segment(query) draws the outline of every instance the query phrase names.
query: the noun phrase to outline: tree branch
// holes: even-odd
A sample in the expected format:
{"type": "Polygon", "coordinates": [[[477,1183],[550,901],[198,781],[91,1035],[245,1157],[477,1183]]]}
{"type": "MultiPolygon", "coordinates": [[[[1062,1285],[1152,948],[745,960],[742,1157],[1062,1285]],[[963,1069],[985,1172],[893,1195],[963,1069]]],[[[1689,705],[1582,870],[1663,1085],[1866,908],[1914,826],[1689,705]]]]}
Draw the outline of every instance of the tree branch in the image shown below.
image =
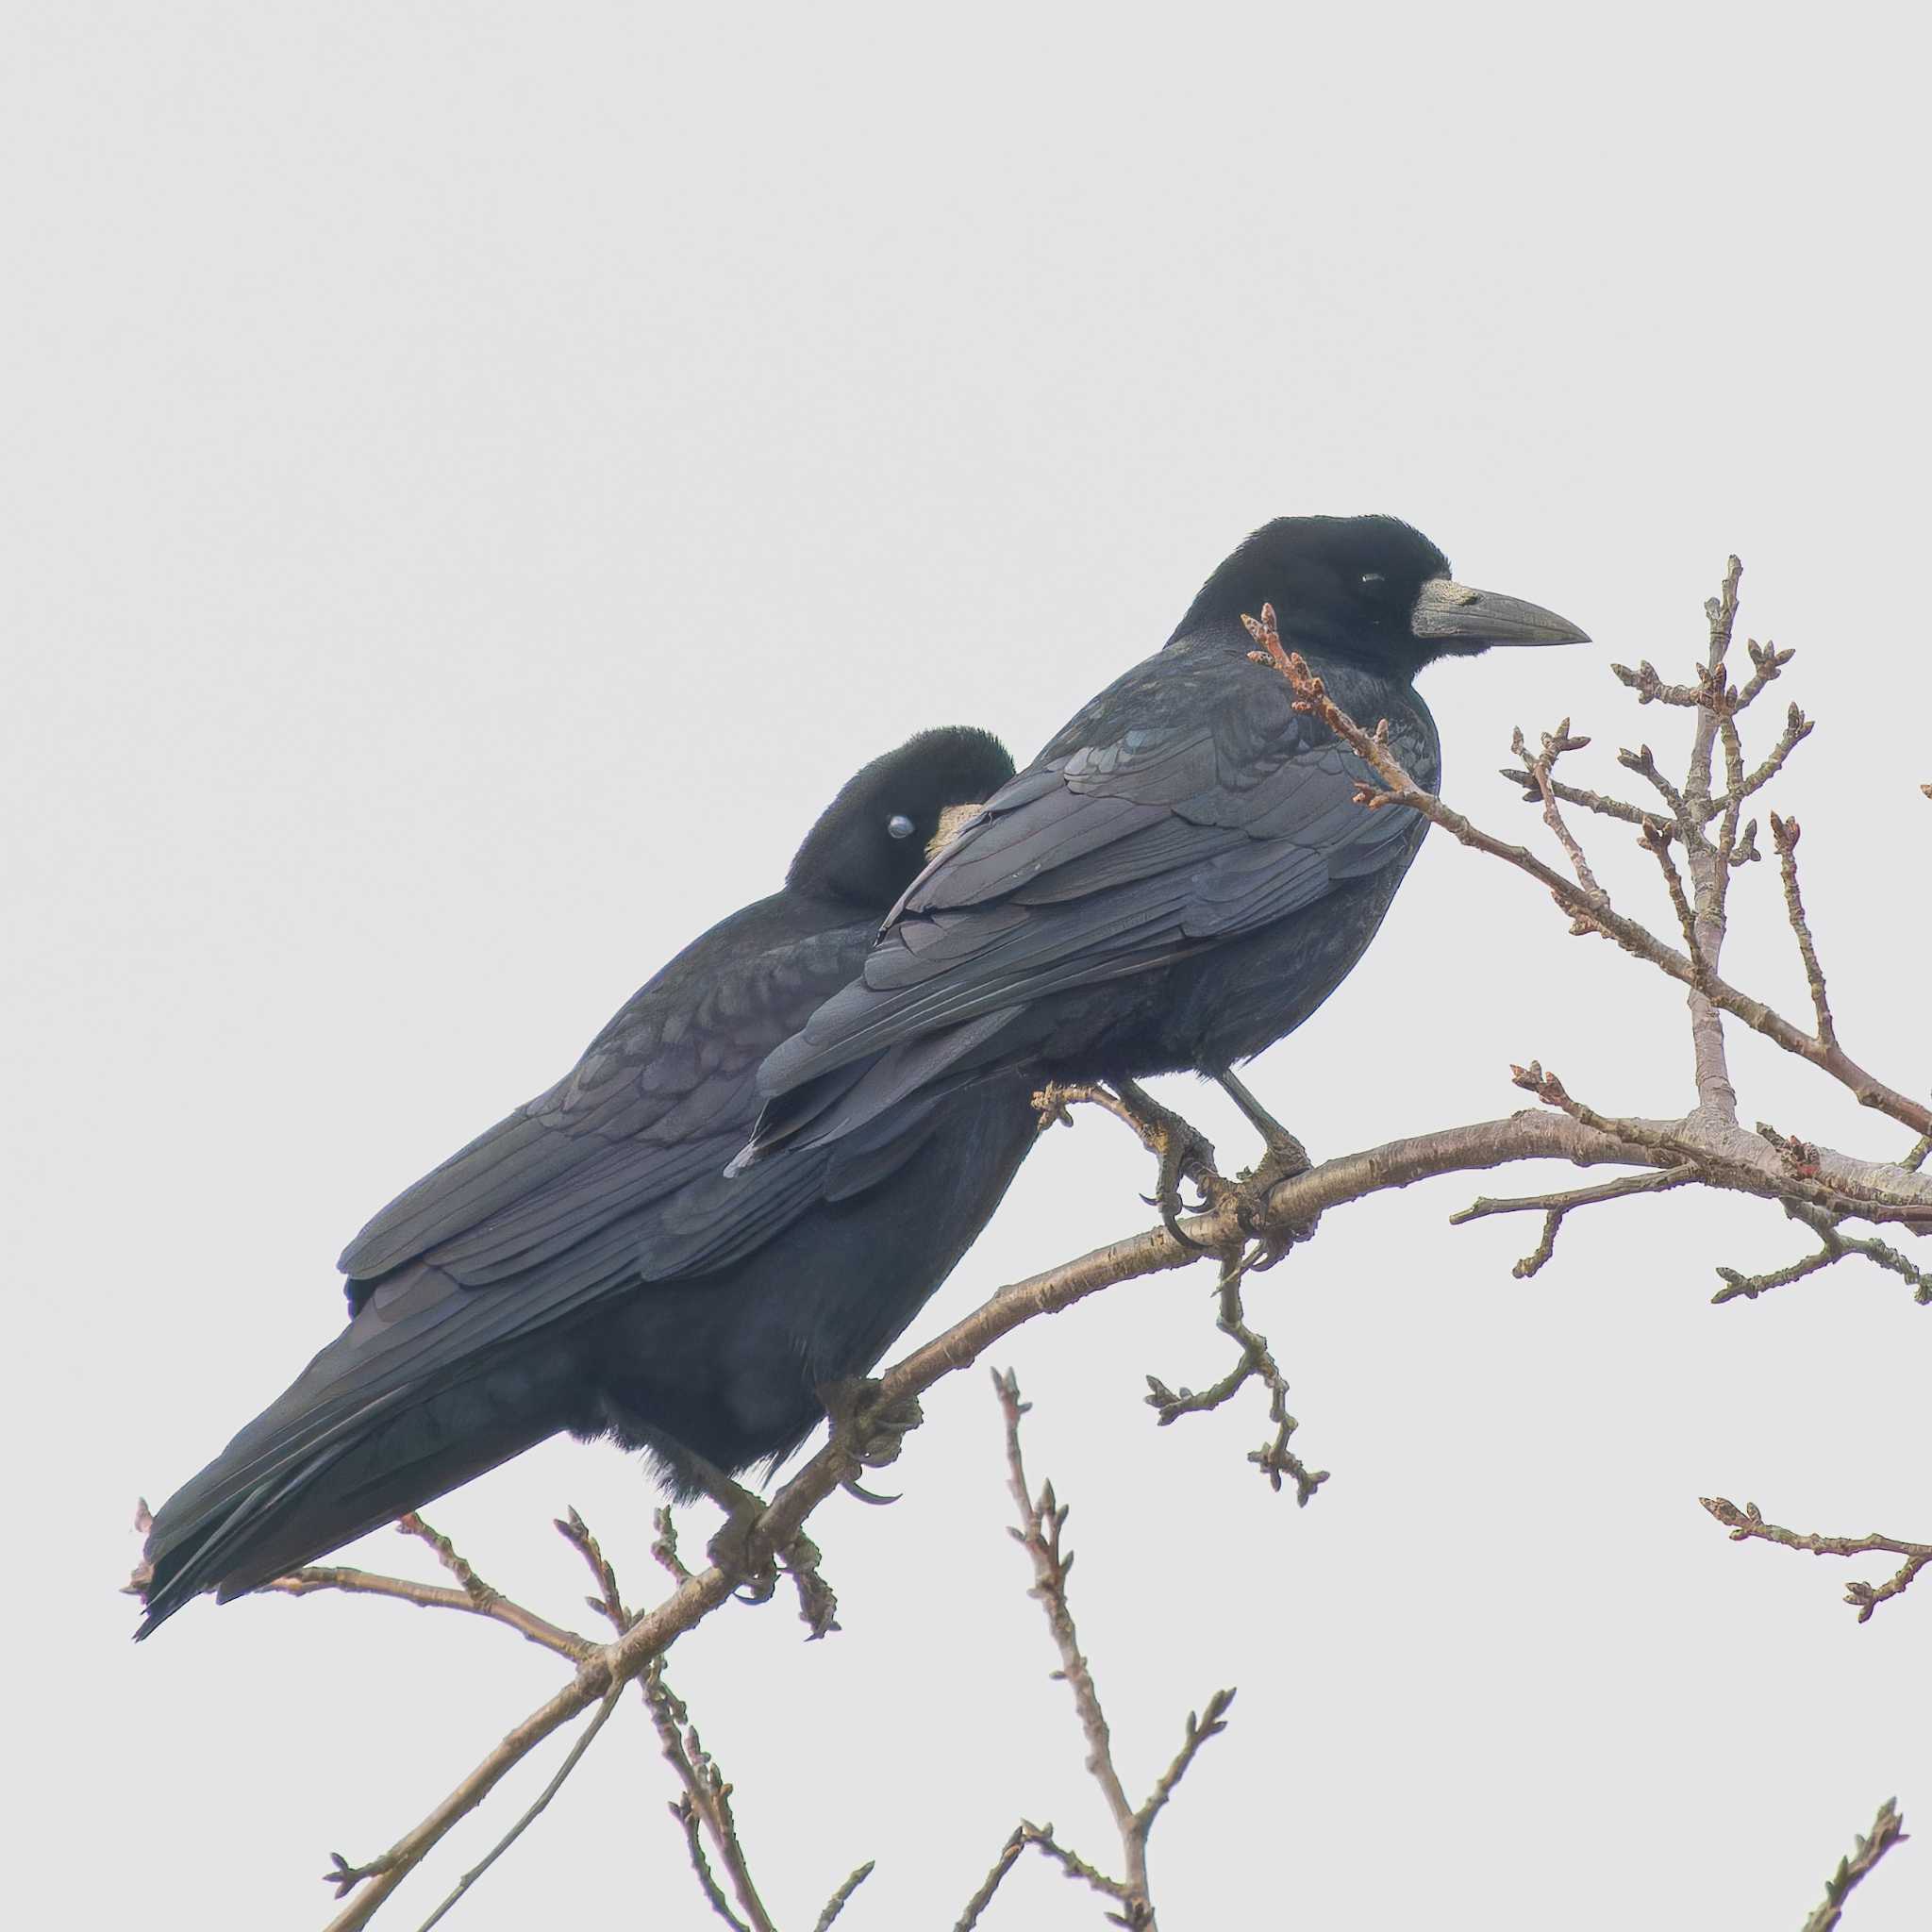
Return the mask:
{"type": "MultiPolygon", "coordinates": [[[[1837,1043],[1805,1032],[1767,1005],[1722,979],[1711,958],[1722,937],[1713,924],[1702,966],[1666,943],[1639,922],[1618,912],[1524,848],[1495,838],[1415,782],[1393,753],[1384,724],[1370,733],[1338,707],[1299,653],[1281,653],[1280,667],[1296,693],[1296,707],[1313,711],[1375,772],[1385,790],[1363,784],[1357,801],[1373,809],[1397,805],[1419,812],[1468,847],[1496,858],[1543,885],[1579,931],[1598,931],[1793,1055],[1807,1060],[1851,1091],[1860,1105],[1886,1114],[1921,1133],[1932,1132],[1932,1108],[1888,1086],[1849,1058],[1837,1043]]],[[[1717,1069],[1710,1047],[1700,1063],[1700,1091],[1715,1111],[1717,1069]]]]}
{"type": "Polygon", "coordinates": [[[1932,1544],[1907,1542],[1877,1534],[1850,1538],[1798,1533],[1764,1521],[1755,1503],[1747,1503],[1741,1510],[1726,1498],[1699,1498],[1703,1507],[1729,1531],[1732,1541],[1757,1540],[1814,1555],[1845,1557],[1874,1552],[1899,1556],[1905,1559],[1898,1573],[1877,1587],[1856,1581],[1846,1587],[1846,1601],[1857,1608],[1857,1623],[1867,1623],[1879,1604],[1903,1593],[1924,1569],[1932,1564],[1932,1544]]]}
{"type": "Polygon", "coordinates": [[[514,1842],[555,1798],[615,1708],[622,1690],[614,1690],[607,1695],[544,1790],[483,1859],[464,1874],[451,1892],[423,1924],[419,1932],[428,1932],[443,1919],[468,1890],[514,1842]]]}
{"type": "MultiPolygon", "coordinates": [[[[1189,1713],[1183,1745],[1143,1805],[1136,1809],[1128,1800],[1113,1761],[1110,1732],[1091,1670],[1080,1646],[1065,1587],[1074,1558],[1060,1544],[1069,1507],[1058,1502],[1050,1480],[1034,1499],[1028,1487],[1020,1438],[1020,1422],[1030,1407],[1022,1400],[1012,1371],[992,1374],[1004,1419],[1009,1486],[1022,1524],[1008,1532],[1028,1551],[1036,1580],[1030,1592],[1041,1605],[1062,1662],[1053,1674],[1069,1684],[1089,1746],[1086,1767],[1100,1787],[1121,1840],[1124,1877],[1116,1881],[1054,1841],[1051,1826],[1038,1829],[1024,1824],[1016,1837],[1033,1844],[1123,1907],[1111,1920],[1133,1932],[1156,1932],[1157,1919],[1148,1886],[1146,1853],[1152,1826],[1203,1743],[1225,1729],[1224,1716],[1236,1693],[1231,1689],[1215,1691],[1204,1715],[1189,1713]]],[[[970,1911],[981,1910],[1012,1861],[1005,1851],[970,1911]]]]}
{"type": "Polygon", "coordinates": [[[1543,1233],[1536,1250],[1514,1264],[1511,1274],[1518,1279],[1533,1277],[1553,1257],[1556,1238],[1567,1214],[1580,1208],[1647,1193],[1670,1191],[1702,1178],[1698,1165],[1689,1162],[1650,1173],[1626,1176],[1574,1190],[1511,1198],[1479,1197],[1467,1208],[1448,1216],[1450,1225],[1458,1225],[1498,1214],[1541,1209],[1545,1215],[1543,1233]]]}
{"type": "Polygon", "coordinates": [[[730,1805],[732,1788],[703,1745],[687,1708],[665,1680],[661,1657],[652,1658],[641,1675],[641,1687],[665,1757],[679,1776],[685,1791],[669,1807],[684,1830],[693,1868],[714,1911],[741,1932],[775,1932],[751,1877],[730,1805]],[[709,1839],[745,1919],[741,1922],[729,1909],[705,1858],[699,1829],[709,1839]]]}
{"type": "Polygon", "coordinates": [[[1312,1472],[1287,1444],[1300,1424],[1286,1407],[1288,1384],[1265,1337],[1253,1329],[1246,1321],[1241,1285],[1262,1250],[1256,1249],[1250,1258],[1238,1259],[1229,1252],[1222,1260],[1217,1327],[1236,1341],[1241,1352],[1232,1370],[1202,1392],[1171,1389],[1159,1378],[1149,1374],[1147,1403],[1156,1409],[1158,1424],[1166,1427],[1184,1415],[1210,1412],[1222,1407],[1253,1379],[1259,1379],[1270,1393],[1270,1420],[1276,1433],[1248,1456],[1278,1493],[1285,1474],[1294,1479],[1298,1504],[1304,1507],[1330,1474],[1326,1471],[1312,1472]]]}
{"type": "Polygon", "coordinates": [[[1854,1854],[1840,1860],[1834,1875],[1827,1881],[1825,1901],[1807,1918],[1802,1932],[1834,1932],[1841,1918],[1844,1900],[1894,1845],[1907,1840],[1895,1799],[1888,1799],[1879,1808],[1871,1834],[1857,1836],[1854,1854]]]}
{"type": "Polygon", "coordinates": [[[394,1524],[398,1532],[427,1544],[459,1583],[456,1589],[345,1566],[309,1565],[260,1586],[262,1592],[303,1596],[320,1591],[390,1597],[421,1607],[454,1609],[501,1623],[535,1643],[578,1663],[598,1648],[591,1640],[548,1621],[486,1584],[455,1550],[449,1539],[435,1531],[416,1512],[408,1512],[394,1524]]]}

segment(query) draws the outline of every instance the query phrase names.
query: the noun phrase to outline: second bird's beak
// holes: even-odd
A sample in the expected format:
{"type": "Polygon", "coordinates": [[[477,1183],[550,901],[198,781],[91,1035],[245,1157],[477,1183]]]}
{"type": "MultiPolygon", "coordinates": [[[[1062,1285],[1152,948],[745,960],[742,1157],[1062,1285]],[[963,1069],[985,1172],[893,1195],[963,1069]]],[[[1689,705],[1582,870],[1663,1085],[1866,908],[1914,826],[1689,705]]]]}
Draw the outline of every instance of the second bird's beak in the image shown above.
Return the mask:
{"type": "Polygon", "coordinates": [[[941,850],[952,841],[961,828],[984,809],[981,802],[963,802],[945,806],[939,815],[936,831],[924,848],[924,856],[929,862],[937,858],[941,850]]]}
{"type": "Polygon", "coordinates": [[[1453,641],[1475,646],[1559,644],[1591,641],[1586,632],[1551,610],[1518,598],[1467,587],[1445,577],[1424,581],[1412,609],[1411,629],[1417,639],[1453,641]]]}

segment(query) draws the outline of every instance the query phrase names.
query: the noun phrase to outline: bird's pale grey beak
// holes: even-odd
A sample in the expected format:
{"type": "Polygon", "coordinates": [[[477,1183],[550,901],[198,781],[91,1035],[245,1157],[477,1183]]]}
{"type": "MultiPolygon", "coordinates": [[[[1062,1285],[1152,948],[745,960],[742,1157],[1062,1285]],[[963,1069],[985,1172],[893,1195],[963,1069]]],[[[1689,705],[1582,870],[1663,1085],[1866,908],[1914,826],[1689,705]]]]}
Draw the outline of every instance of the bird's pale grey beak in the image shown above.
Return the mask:
{"type": "Polygon", "coordinates": [[[1591,641],[1586,632],[1553,611],[1515,597],[1467,587],[1445,577],[1425,580],[1413,607],[1411,627],[1417,639],[1453,641],[1474,646],[1557,644],[1591,641]]]}

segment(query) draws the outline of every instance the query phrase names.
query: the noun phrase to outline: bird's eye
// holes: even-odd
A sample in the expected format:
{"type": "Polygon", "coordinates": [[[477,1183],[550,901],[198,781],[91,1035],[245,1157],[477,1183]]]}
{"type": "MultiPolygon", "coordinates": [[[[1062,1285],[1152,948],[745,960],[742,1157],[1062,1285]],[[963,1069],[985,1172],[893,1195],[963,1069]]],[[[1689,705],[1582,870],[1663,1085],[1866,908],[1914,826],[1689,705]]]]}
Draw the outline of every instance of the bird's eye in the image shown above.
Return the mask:
{"type": "Polygon", "coordinates": [[[914,821],[909,817],[902,813],[891,816],[887,823],[888,835],[894,840],[902,840],[911,835],[916,828],[914,821]]]}
{"type": "Polygon", "coordinates": [[[1385,580],[1384,574],[1379,572],[1369,572],[1361,575],[1359,581],[1362,586],[1376,586],[1382,584],[1385,580]]]}

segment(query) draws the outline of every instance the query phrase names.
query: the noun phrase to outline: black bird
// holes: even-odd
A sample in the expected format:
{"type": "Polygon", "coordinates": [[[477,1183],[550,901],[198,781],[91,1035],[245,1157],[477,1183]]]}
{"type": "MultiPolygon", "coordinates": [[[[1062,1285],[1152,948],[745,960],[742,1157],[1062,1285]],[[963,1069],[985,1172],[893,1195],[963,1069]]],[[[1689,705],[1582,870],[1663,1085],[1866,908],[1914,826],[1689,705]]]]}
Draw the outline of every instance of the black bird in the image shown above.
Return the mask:
{"type": "Polygon", "coordinates": [[[729,916],[680,953],[614,1017],[566,1078],[465,1147],[374,1218],[341,1257],[352,1319],[287,1391],[158,1511],[135,1586],[147,1604],[143,1637],[197,1592],[231,1598],[396,1517],[563,1429],[650,1452],[678,1494],[796,1448],[824,1413],[818,1391],[869,1368],[942,1281],[995,1208],[1035,1135],[1028,1088],[1013,1078],[884,1108],[836,1148],[797,1150],[734,1180],[723,1169],[754,1123],[758,1061],[858,971],[886,912],[957,823],[1012,774],[1012,761],[994,737],[963,727],[927,732],[867,766],[843,788],[801,845],[781,891],[729,916]]]}
{"type": "Polygon", "coordinates": [[[1118,1080],[1191,1068],[1218,1078],[1268,1136],[1287,1141],[1228,1071],[1296,1028],[1336,989],[1373,938],[1427,827],[1417,814],[1356,806],[1355,787],[1374,774],[1312,715],[1296,711],[1283,675],[1250,657],[1255,641],[1241,619],[1273,602],[1284,647],[1301,651],[1344,711],[1371,724],[1386,717],[1396,755],[1425,787],[1440,783],[1439,733],[1411,679],[1433,659],[1505,645],[1587,641],[1575,625],[1533,604],[1457,585],[1440,550],[1392,517],[1282,518],[1257,531],[1213,573],[1162,650],[1126,672],[1086,706],[925,869],[895,908],[860,974],[765,1061],[758,1079],[770,1103],[737,1166],[753,1170],[769,1148],[835,1145],[915,1094],[957,1091],[992,1071],[1030,1066],[1037,1075],[1118,1080]]]}

